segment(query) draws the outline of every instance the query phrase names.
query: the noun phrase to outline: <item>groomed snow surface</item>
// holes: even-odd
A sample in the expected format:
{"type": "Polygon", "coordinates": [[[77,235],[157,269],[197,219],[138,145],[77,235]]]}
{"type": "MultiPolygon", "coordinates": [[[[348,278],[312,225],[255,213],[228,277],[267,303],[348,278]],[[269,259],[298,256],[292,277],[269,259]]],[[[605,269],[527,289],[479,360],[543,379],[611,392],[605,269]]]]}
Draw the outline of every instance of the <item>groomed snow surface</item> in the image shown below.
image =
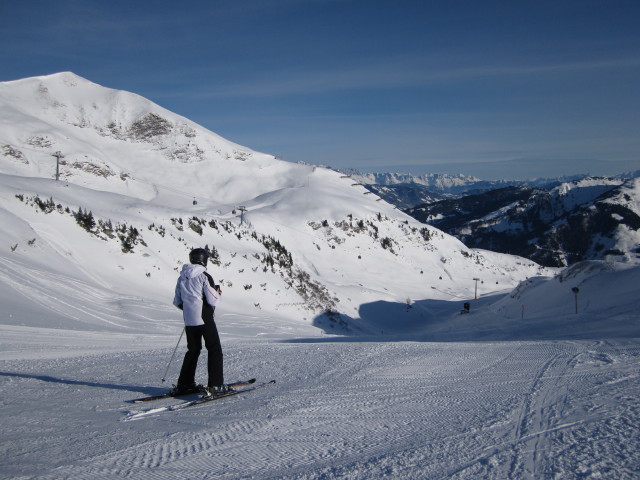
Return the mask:
{"type": "MultiPolygon", "coordinates": [[[[127,413],[149,408],[147,404],[126,404],[123,400],[163,391],[159,382],[173,349],[170,338],[130,338],[99,334],[32,333],[21,329],[18,338],[4,336],[0,378],[2,409],[1,477],[16,479],[129,478],[134,479],[341,478],[364,479],[389,478],[437,479],[442,478],[593,478],[630,479],[639,477],[639,442],[638,361],[640,353],[637,340],[454,342],[420,342],[333,338],[284,341],[258,341],[224,338],[227,376],[231,379],[252,377],[277,380],[276,386],[180,411],[125,422],[127,413]],[[111,351],[126,343],[130,351],[111,351]]],[[[175,378],[180,361],[174,361],[169,378],[175,378]]],[[[159,401],[155,405],[179,402],[159,401]]]]}

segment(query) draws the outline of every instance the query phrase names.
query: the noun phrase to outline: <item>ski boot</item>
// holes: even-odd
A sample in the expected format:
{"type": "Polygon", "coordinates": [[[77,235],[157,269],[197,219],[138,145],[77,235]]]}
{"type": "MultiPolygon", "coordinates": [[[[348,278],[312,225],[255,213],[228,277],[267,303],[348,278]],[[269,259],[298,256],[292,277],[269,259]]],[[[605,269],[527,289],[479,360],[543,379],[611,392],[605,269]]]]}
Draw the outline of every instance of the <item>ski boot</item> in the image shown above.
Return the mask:
{"type": "Polygon", "coordinates": [[[234,391],[229,385],[225,384],[218,386],[210,386],[203,389],[204,394],[202,398],[212,398],[218,396],[224,395],[234,391]]]}
{"type": "Polygon", "coordinates": [[[171,395],[176,396],[186,395],[192,393],[196,393],[201,392],[207,389],[202,385],[194,383],[190,385],[183,385],[179,384],[174,386],[174,387],[170,392],[171,395]]]}

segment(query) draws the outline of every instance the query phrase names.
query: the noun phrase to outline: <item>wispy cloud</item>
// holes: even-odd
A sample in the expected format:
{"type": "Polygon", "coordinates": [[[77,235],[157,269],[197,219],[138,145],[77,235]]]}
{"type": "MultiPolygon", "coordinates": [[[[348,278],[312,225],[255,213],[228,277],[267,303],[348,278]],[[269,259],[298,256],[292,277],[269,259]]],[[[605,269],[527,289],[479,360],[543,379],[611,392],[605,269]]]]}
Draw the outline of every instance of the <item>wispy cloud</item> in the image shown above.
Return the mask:
{"type": "Polygon", "coordinates": [[[250,81],[240,82],[235,78],[233,82],[221,83],[209,86],[203,91],[192,91],[188,95],[217,96],[241,96],[252,97],[308,94],[359,89],[379,89],[427,86],[446,82],[463,81],[485,78],[505,78],[529,75],[539,75],[559,73],[583,73],[624,68],[636,68],[640,66],[640,57],[539,64],[486,65],[457,66],[447,65],[420,58],[414,59],[384,60],[365,65],[344,67],[331,67],[315,69],[298,69],[294,68],[254,75],[250,81]]]}

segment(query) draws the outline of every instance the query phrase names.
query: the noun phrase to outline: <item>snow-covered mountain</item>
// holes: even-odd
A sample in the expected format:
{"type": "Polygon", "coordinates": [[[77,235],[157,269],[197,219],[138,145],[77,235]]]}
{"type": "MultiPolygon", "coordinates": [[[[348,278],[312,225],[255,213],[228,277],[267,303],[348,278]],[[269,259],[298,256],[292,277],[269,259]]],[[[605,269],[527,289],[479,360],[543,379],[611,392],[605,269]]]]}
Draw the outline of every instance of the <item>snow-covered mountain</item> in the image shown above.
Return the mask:
{"type": "Polygon", "coordinates": [[[165,194],[183,196],[209,195],[214,190],[218,201],[233,203],[238,198],[244,199],[247,186],[257,195],[289,186],[297,180],[286,174],[292,170],[271,156],[257,153],[226,140],[183,117],[178,116],[135,94],[105,88],[67,72],[46,77],[37,77],[0,84],[0,98],[2,102],[2,114],[0,118],[2,173],[30,177],[55,178],[55,158],[51,156],[58,150],[64,154],[60,168],[60,179],[93,189],[108,191],[146,200],[165,194]],[[216,168],[230,162],[237,163],[247,161],[252,165],[236,175],[215,174],[216,168]],[[273,175],[263,176],[264,183],[248,177],[266,166],[274,170],[273,175]],[[177,193],[157,192],[158,183],[177,193]]]}
{"type": "MultiPolygon", "coordinates": [[[[483,252],[466,248],[461,242],[402,213],[347,176],[325,168],[288,163],[235,144],[136,95],[104,88],[70,73],[1,83],[0,163],[3,224],[12,226],[2,232],[5,288],[37,288],[37,280],[29,287],[9,273],[29,257],[51,273],[68,277],[68,283],[86,282],[85,288],[107,285],[114,298],[120,293],[148,295],[156,301],[170,303],[176,273],[191,247],[208,246],[218,259],[213,274],[225,284],[225,307],[240,313],[290,319],[316,325],[368,331],[368,320],[360,315],[363,305],[382,300],[403,304],[425,298],[471,298],[475,277],[482,276],[493,290],[510,289],[522,279],[545,272],[536,265],[513,256],[486,256],[483,252]],[[55,181],[56,152],[60,152],[60,181],[55,181]]],[[[42,272],[31,272],[36,280],[42,272]]]]}
{"type": "Polygon", "coordinates": [[[579,180],[587,175],[566,176],[555,178],[541,178],[525,180],[484,180],[474,177],[461,174],[454,175],[450,174],[431,173],[420,175],[393,173],[364,173],[351,169],[337,170],[351,177],[354,181],[358,181],[371,191],[402,210],[407,210],[420,205],[432,203],[443,200],[452,199],[470,195],[477,195],[493,190],[515,186],[522,187],[538,187],[548,189],[567,182],[579,180]]]}
{"type": "MultiPolygon", "coordinates": [[[[232,143],[136,95],[109,90],[67,73],[0,84],[0,391],[3,432],[0,477],[39,479],[113,478],[146,479],[212,479],[547,478],[635,478],[640,441],[638,315],[640,267],[629,262],[584,261],[564,270],[546,269],[520,257],[466,248],[460,241],[397,210],[348,176],[324,168],[286,163],[232,143]],[[126,422],[141,407],[125,400],[163,392],[176,380],[184,348],[181,313],[171,305],[177,271],[191,247],[207,245],[215,259],[209,270],[223,284],[223,300],[215,312],[225,354],[225,379],[277,379],[273,387],[187,409],[126,422]],[[57,151],[61,152],[60,181],[54,180],[57,151]]],[[[207,381],[203,353],[196,380],[207,381]]],[[[634,197],[620,185],[616,202],[634,197]]]]}
{"type": "Polygon", "coordinates": [[[631,179],[598,177],[587,177],[577,181],[563,183],[553,188],[547,189],[528,187],[510,187],[455,199],[446,200],[419,206],[406,211],[414,217],[458,237],[469,246],[522,255],[544,265],[562,267],[584,260],[603,259],[627,262],[637,262],[640,256],[640,176],[631,179]]]}
{"type": "Polygon", "coordinates": [[[465,188],[469,186],[483,181],[475,177],[459,174],[455,175],[447,174],[430,173],[419,175],[406,174],[389,172],[371,173],[365,173],[350,169],[341,169],[340,172],[349,175],[355,180],[366,185],[382,185],[386,186],[402,184],[410,184],[421,185],[436,190],[444,192],[451,192],[461,188],[465,188]]]}

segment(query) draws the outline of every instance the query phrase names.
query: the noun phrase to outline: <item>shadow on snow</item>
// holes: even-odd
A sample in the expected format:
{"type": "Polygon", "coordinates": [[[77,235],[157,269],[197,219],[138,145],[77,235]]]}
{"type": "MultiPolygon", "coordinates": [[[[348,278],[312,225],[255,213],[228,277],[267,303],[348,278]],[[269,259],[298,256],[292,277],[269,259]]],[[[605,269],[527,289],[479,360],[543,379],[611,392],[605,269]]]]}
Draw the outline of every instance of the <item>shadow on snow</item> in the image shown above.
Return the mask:
{"type": "Polygon", "coordinates": [[[606,338],[640,337],[640,323],[635,312],[625,315],[608,316],[606,312],[594,312],[578,315],[568,310],[520,316],[518,309],[500,311],[496,306],[497,301],[505,297],[503,293],[466,301],[471,305],[469,311],[463,313],[465,301],[425,300],[409,303],[378,301],[361,305],[356,317],[340,314],[323,314],[314,318],[313,325],[322,330],[328,337],[287,340],[288,343],[415,341],[420,342],[460,342],[596,340],[606,338]]]}
{"type": "Polygon", "coordinates": [[[132,385],[123,385],[84,381],[60,378],[47,375],[42,375],[8,372],[4,372],[0,371],[0,376],[16,378],[34,379],[46,382],[58,383],[60,384],[85,386],[110,389],[128,391],[145,394],[146,395],[153,395],[163,393],[167,391],[167,388],[151,387],[143,387],[132,385]]]}

